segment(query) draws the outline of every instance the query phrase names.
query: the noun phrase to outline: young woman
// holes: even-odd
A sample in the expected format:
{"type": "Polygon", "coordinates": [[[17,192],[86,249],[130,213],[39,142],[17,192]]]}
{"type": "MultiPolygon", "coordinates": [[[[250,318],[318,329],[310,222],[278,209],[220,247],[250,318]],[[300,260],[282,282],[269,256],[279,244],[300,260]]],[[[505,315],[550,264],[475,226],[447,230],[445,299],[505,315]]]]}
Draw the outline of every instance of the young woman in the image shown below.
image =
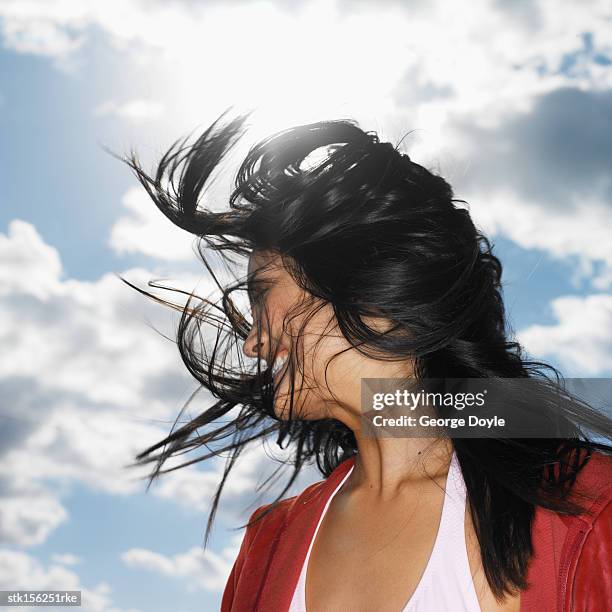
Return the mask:
{"type": "Polygon", "coordinates": [[[294,451],[294,471],[280,497],[253,512],[223,595],[222,611],[500,611],[604,610],[612,600],[612,509],[610,420],[563,390],[554,367],[525,359],[518,343],[509,341],[501,292],[501,264],[446,181],[350,121],[331,121],[296,127],[270,137],[251,148],[238,170],[229,209],[215,212],[198,205],[214,171],[244,131],[245,116],[224,122],[223,115],[192,144],[177,143],[165,154],[152,177],[145,173],[134,153],[127,160],[159,209],[176,225],[196,235],[211,249],[248,257],[247,279],[222,288],[200,247],[202,259],[224,295],[220,305],[190,296],[178,327],[178,346],[185,363],[194,377],[218,399],[214,405],[136,457],[139,463],[158,462],[150,480],[159,475],[167,458],[202,445],[209,451],[195,461],[231,452],[209,516],[205,546],[225,480],[242,449],[272,435],[294,451]],[[362,428],[361,380],[366,378],[397,379],[493,378],[504,387],[509,404],[535,417],[554,414],[574,433],[569,437],[495,438],[368,436],[362,428]],[[303,465],[314,459],[324,478],[296,496],[281,500],[303,465]],[[210,357],[199,343],[202,321],[221,327],[210,357]],[[253,322],[245,318],[229,294],[247,285],[253,322]],[[226,364],[233,347],[256,360],[256,370],[226,364]]]}

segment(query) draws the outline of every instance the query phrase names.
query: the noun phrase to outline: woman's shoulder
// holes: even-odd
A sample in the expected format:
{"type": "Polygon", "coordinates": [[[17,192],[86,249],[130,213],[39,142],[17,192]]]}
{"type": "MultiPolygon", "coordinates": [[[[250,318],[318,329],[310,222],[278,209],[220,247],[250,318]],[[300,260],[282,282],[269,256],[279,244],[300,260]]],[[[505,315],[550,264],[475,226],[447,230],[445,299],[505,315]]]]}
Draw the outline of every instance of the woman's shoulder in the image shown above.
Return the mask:
{"type": "Polygon", "coordinates": [[[582,479],[584,483],[591,486],[606,485],[610,485],[610,476],[612,473],[612,455],[596,451],[591,456],[585,465],[583,469],[579,472],[578,479],[582,479]]]}
{"type": "Polygon", "coordinates": [[[584,465],[577,473],[568,498],[583,508],[583,512],[573,515],[559,514],[541,507],[537,507],[536,520],[539,516],[553,518],[553,522],[557,524],[559,532],[574,529],[584,530],[590,528],[594,522],[599,520],[602,513],[612,502],[612,456],[599,452],[593,452],[584,465]]]}
{"type": "Polygon", "coordinates": [[[595,451],[577,474],[570,498],[581,506],[583,511],[578,514],[570,515],[557,515],[558,522],[563,524],[563,530],[568,538],[577,537],[586,541],[592,546],[598,547],[605,540],[612,541],[612,456],[595,451]]]}
{"type": "Polygon", "coordinates": [[[576,608],[581,610],[602,609],[612,601],[612,580],[608,572],[601,572],[602,568],[609,567],[612,562],[612,456],[599,453],[595,453],[578,476],[577,483],[586,493],[592,501],[588,507],[588,512],[580,515],[578,519],[582,522],[576,530],[577,536],[574,555],[568,552],[566,564],[570,567],[572,598],[576,608]]]}
{"type": "Polygon", "coordinates": [[[594,519],[598,512],[604,509],[612,500],[612,455],[605,454],[600,452],[594,452],[582,469],[578,473],[574,487],[578,496],[584,496],[582,500],[578,499],[577,502],[584,504],[589,511],[586,515],[581,515],[583,520],[589,522],[594,519]]]}
{"type": "Polygon", "coordinates": [[[536,508],[532,532],[533,553],[529,568],[528,582],[533,586],[523,594],[525,610],[595,610],[604,609],[604,603],[612,598],[612,583],[601,580],[601,565],[612,562],[612,466],[612,456],[595,452],[578,473],[572,491],[580,493],[575,500],[587,511],[576,515],[565,515],[540,506],[536,508]]]}

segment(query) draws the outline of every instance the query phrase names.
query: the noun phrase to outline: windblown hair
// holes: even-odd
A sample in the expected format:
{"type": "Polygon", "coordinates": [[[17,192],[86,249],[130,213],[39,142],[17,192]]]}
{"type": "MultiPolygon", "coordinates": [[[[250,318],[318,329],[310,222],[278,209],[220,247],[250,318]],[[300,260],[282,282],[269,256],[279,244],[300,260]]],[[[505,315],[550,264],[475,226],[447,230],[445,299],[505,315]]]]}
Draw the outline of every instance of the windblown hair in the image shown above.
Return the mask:
{"type": "MultiPolygon", "coordinates": [[[[279,419],[273,410],[274,385],[270,371],[276,348],[270,345],[267,354],[259,356],[255,373],[241,362],[227,365],[227,355],[246,340],[252,325],[257,325],[259,339],[264,320],[257,300],[251,324],[230,295],[254,281],[255,275],[223,288],[206,258],[205,249],[244,256],[263,250],[275,253],[310,300],[299,308],[331,304],[342,335],[358,350],[381,359],[414,360],[416,379],[455,377],[510,379],[531,378],[539,385],[538,410],[564,410],[576,433],[570,438],[454,439],[488,582],[497,597],[526,587],[527,565],[532,555],[531,527],[537,505],[568,515],[584,511],[570,493],[576,477],[594,451],[610,452],[610,419],[574,397],[562,393],[558,370],[544,362],[527,360],[519,343],[510,341],[501,292],[502,266],[487,238],[475,226],[463,200],[454,199],[451,185],[372,132],[365,132],[352,120],[325,121],[287,129],[252,146],[237,172],[227,211],[214,212],[201,206],[202,195],[226,156],[245,132],[246,115],[227,120],[224,113],[190,145],[186,139],[173,143],[150,176],[144,171],[134,151],[125,159],[158,208],[177,226],[199,237],[199,254],[222,294],[221,305],[191,294],[184,308],[165,301],[122,280],[144,294],[182,311],[176,339],[183,361],[196,380],[218,400],[212,406],[136,456],[137,465],[157,462],[148,484],[158,477],[167,458],[202,446],[211,451],[171,470],[230,452],[209,516],[204,543],[205,547],[224,485],[239,454],[250,443],[272,436],[293,450],[293,472],[283,491],[257,520],[272,510],[293,483],[303,465],[313,460],[326,478],[338,464],[358,451],[353,431],[335,419],[279,419]],[[374,330],[364,322],[363,316],[385,317],[394,324],[386,333],[374,330]],[[218,329],[210,357],[202,343],[201,323],[218,329]],[[261,357],[269,366],[261,369],[261,357]]],[[[298,333],[290,357],[291,405],[295,394],[294,373],[300,367],[298,333]]],[[[511,387],[515,403],[528,401],[511,387]]]]}

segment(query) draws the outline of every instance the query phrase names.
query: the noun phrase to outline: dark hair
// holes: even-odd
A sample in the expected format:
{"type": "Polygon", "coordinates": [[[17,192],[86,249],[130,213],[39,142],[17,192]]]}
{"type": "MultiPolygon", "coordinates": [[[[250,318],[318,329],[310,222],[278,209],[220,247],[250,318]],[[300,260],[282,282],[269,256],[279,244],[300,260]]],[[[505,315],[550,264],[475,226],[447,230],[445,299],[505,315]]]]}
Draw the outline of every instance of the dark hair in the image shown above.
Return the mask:
{"type": "MultiPolygon", "coordinates": [[[[289,489],[305,462],[315,460],[323,477],[358,450],[353,432],[337,419],[279,419],[274,415],[271,368],[250,370],[240,361],[236,369],[225,362],[230,351],[247,337],[251,326],[229,295],[253,281],[253,276],[223,288],[206,258],[205,249],[247,256],[262,249],[278,254],[298,285],[318,304],[332,304],[340,331],[353,347],[383,359],[415,359],[415,377],[532,378],[540,387],[541,410],[556,405],[560,387],[558,370],[543,362],[526,360],[518,343],[509,341],[501,290],[502,267],[489,241],[474,225],[463,200],[454,199],[452,188],[444,179],[411,160],[408,155],[349,120],[325,121],[287,129],[252,146],[237,172],[227,211],[213,212],[198,205],[219,164],[244,133],[247,115],[224,121],[225,112],[189,146],[185,140],[175,142],[163,156],[152,176],[144,172],[134,151],[125,159],[158,208],[176,225],[199,237],[199,255],[222,293],[221,304],[190,294],[185,307],[170,303],[122,280],[146,295],[182,311],[177,333],[178,349],[190,373],[219,401],[135,458],[138,465],[156,461],[149,485],[158,475],[230,451],[230,455],[211,507],[204,542],[205,547],[223,487],[239,453],[252,441],[276,435],[278,445],[288,442],[295,450],[292,475],[283,491],[257,519],[264,517],[289,489]],[[168,457],[203,446],[210,452],[166,471],[161,469],[168,457]],[[388,333],[378,333],[363,322],[363,316],[383,316],[394,323],[388,333]],[[218,327],[210,357],[202,345],[201,322],[218,327]],[[236,408],[235,418],[209,427],[236,408]],[[322,154],[313,162],[310,155],[317,150],[322,154]]],[[[536,506],[571,515],[583,511],[568,492],[594,450],[610,452],[610,445],[590,439],[588,431],[610,438],[610,419],[569,396],[563,407],[576,428],[575,438],[453,439],[467,489],[469,504],[488,581],[495,596],[526,587],[527,566],[532,553],[531,528],[536,506]]],[[[299,362],[292,350],[290,359],[291,403],[293,407],[293,373],[299,362]]],[[[275,348],[270,346],[267,364],[274,363],[275,348]]],[[[257,317],[258,335],[265,317],[257,317]]]]}

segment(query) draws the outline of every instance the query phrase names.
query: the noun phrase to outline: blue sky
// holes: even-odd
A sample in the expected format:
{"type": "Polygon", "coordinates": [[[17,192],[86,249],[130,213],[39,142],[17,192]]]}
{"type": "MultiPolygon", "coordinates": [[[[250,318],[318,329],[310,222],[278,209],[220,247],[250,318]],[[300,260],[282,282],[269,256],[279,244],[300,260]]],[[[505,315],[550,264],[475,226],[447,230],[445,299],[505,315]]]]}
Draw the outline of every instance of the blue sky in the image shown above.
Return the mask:
{"type": "MultiPolygon", "coordinates": [[[[143,286],[152,278],[171,278],[175,285],[211,287],[192,250],[192,237],[170,226],[146,198],[127,168],[102,149],[125,153],[134,146],[150,165],[173,140],[207,124],[230,104],[238,111],[255,108],[247,144],[272,131],[308,121],[350,116],[391,142],[416,129],[404,146],[414,160],[439,171],[470,206],[475,221],[491,238],[504,265],[504,293],[512,327],[530,354],[548,360],[567,376],[607,377],[612,371],[612,178],[612,48],[609,35],[610,13],[604,2],[582,2],[560,9],[555,2],[474,2],[460,12],[449,3],[326,3],[57,2],[1,0],[0,5],[0,342],[0,588],[82,588],[87,611],[215,610],[243,533],[229,531],[265,500],[252,493],[259,477],[274,466],[261,447],[249,450],[223,500],[207,553],[199,552],[210,501],[219,476],[220,462],[178,470],[148,491],[120,466],[166,433],[195,384],[185,372],[175,347],[153,331],[149,323],[172,336],[177,318],[118,282],[116,272],[143,286]]],[[[223,206],[227,185],[211,192],[216,205],[223,206]]],[[[312,469],[294,490],[320,478],[312,469]]]]}

